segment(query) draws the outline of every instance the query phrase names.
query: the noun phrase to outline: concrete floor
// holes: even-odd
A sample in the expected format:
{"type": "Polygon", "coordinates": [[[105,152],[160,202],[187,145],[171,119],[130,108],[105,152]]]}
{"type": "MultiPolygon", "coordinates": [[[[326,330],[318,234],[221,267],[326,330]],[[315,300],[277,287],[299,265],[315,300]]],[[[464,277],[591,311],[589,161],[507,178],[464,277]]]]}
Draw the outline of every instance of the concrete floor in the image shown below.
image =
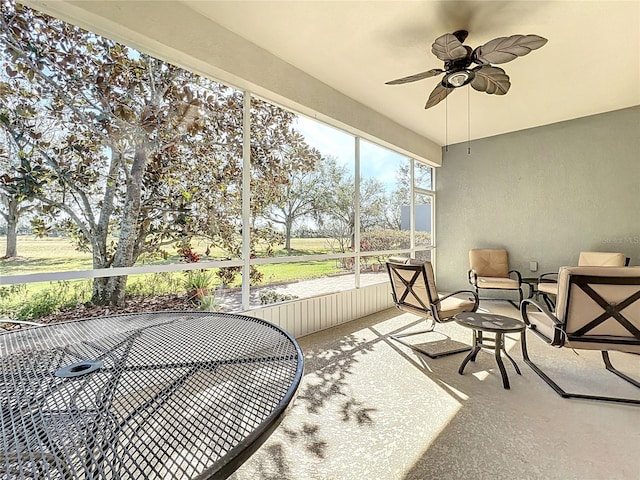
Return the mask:
{"type": "MultiPolygon", "coordinates": [[[[432,360],[388,338],[392,333],[425,326],[417,316],[389,310],[298,339],[305,354],[305,375],[294,406],[268,441],[232,476],[232,480],[269,480],[456,479],[525,479],[638,480],[640,476],[640,406],[559,398],[521,359],[520,345],[512,334],[507,340],[507,349],[522,369],[520,377],[507,360],[506,364],[512,389],[504,390],[492,353],[480,352],[475,363],[471,362],[461,376],[457,372],[464,353],[432,360]]],[[[625,396],[640,399],[640,391],[605,370],[598,352],[551,348],[533,336],[528,336],[530,356],[563,386],[587,393],[625,396]]],[[[612,361],[621,371],[640,379],[640,356],[612,353],[612,361]]],[[[471,331],[452,323],[437,327],[457,342],[471,343],[471,331]]],[[[481,307],[492,312],[519,318],[519,312],[507,303],[482,301],[481,307]]],[[[430,337],[415,337],[422,344],[430,337]]]]}

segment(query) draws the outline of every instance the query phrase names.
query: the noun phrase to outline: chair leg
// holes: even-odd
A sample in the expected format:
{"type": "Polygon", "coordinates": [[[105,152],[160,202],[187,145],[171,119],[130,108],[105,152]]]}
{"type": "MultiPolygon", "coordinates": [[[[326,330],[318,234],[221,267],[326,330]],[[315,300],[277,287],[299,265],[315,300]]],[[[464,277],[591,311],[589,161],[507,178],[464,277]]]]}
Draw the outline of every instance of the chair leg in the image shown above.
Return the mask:
{"type": "Polygon", "coordinates": [[[555,304],[547,294],[543,292],[542,294],[543,298],[544,301],[549,310],[549,311],[553,312],[555,309],[555,304]]]}
{"type": "MultiPolygon", "coordinates": [[[[636,399],[631,399],[616,397],[610,397],[595,395],[581,394],[566,392],[529,358],[525,340],[526,331],[522,333],[521,340],[523,359],[532,369],[542,379],[559,395],[564,398],[573,398],[594,400],[640,405],[640,400],[636,399]]],[[[640,389],[640,383],[639,383],[616,370],[611,364],[608,357],[608,352],[603,351],[602,353],[606,368],[622,378],[630,382],[640,389]]]]}
{"type": "Polygon", "coordinates": [[[515,304],[513,301],[509,300],[509,303],[513,305],[518,311],[519,309],[524,297],[523,296],[523,292],[521,286],[518,290],[519,295],[519,299],[518,304],[515,304]]]}
{"type": "Polygon", "coordinates": [[[636,388],[640,388],[640,382],[639,382],[617,370],[612,364],[610,360],[608,351],[602,351],[601,353],[605,364],[605,368],[619,377],[630,383],[636,387],[636,388]]]}

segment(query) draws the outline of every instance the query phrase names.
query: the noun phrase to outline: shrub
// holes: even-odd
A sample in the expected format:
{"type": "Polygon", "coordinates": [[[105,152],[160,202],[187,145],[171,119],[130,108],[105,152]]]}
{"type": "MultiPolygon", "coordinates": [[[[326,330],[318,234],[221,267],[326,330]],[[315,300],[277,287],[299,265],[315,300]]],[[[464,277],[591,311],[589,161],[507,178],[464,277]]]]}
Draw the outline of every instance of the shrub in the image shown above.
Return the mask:
{"type": "Polygon", "coordinates": [[[35,320],[44,316],[57,312],[60,306],[59,298],[52,294],[52,292],[48,290],[33,296],[27,300],[29,301],[21,302],[14,306],[11,317],[15,320],[26,321],[35,320]]]}
{"type": "Polygon", "coordinates": [[[205,295],[199,299],[198,306],[197,304],[197,309],[201,311],[206,311],[213,312],[220,311],[221,307],[216,298],[215,295],[205,295]]]}
{"type": "MultiPolygon", "coordinates": [[[[233,284],[236,279],[236,277],[241,271],[243,267],[237,266],[231,267],[223,267],[219,268],[216,274],[220,280],[223,287],[228,287],[233,284]]],[[[258,270],[255,265],[250,265],[250,284],[253,285],[259,284],[263,279],[263,273],[258,270]]]]}
{"type": "Polygon", "coordinates": [[[260,292],[259,296],[261,305],[267,305],[280,302],[292,300],[299,298],[298,296],[287,294],[281,294],[271,289],[267,289],[260,292]]]}
{"type": "MultiPolygon", "coordinates": [[[[410,232],[405,230],[397,230],[385,229],[383,230],[376,230],[362,233],[360,239],[360,248],[361,252],[372,251],[378,251],[402,249],[410,248],[410,232]]],[[[430,241],[431,237],[430,233],[422,232],[415,232],[416,245],[431,245],[430,241]]]]}
{"type": "Polygon", "coordinates": [[[212,280],[212,274],[204,270],[191,270],[186,273],[186,278],[184,281],[184,285],[187,291],[189,291],[208,288],[211,284],[212,280]]]}
{"type": "Polygon", "coordinates": [[[30,294],[29,290],[26,285],[15,285],[0,289],[0,314],[19,321],[31,321],[56,312],[63,308],[72,308],[90,299],[91,295],[91,281],[70,282],[66,281],[51,283],[51,287],[30,294]]]}

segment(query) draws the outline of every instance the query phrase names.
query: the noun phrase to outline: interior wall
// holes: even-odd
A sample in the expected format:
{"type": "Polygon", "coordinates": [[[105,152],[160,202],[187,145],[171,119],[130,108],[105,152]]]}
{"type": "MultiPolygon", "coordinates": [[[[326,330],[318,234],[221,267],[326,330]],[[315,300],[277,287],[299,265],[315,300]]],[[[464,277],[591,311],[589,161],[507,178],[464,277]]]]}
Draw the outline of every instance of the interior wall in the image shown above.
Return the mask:
{"type": "Polygon", "coordinates": [[[640,106],[478,140],[471,142],[471,153],[467,154],[467,143],[459,144],[443,149],[443,165],[437,172],[438,207],[437,212],[437,278],[439,290],[453,290],[467,287],[468,253],[471,248],[506,248],[509,252],[511,267],[519,270],[524,277],[537,277],[540,273],[557,271],[560,266],[577,264],[579,251],[601,251],[622,252],[631,259],[631,265],[640,265],[640,106]],[[530,261],[538,261],[538,272],[530,271],[530,261]]]}

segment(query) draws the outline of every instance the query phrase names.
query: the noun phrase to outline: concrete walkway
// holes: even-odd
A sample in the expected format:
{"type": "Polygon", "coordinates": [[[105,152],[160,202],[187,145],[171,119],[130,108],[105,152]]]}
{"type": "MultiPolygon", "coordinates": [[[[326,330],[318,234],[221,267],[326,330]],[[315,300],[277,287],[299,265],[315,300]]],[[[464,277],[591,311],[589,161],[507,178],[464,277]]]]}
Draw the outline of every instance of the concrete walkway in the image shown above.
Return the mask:
{"type": "MultiPolygon", "coordinates": [[[[345,274],[291,282],[272,285],[263,285],[251,288],[250,299],[250,308],[255,308],[261,306],[260,293],[270,291],[280,295],[291,296],[295,298],[306,298],[334,293],[355,288],[355,274],[345,274]]],[[[216,298],[220,307],[227,312],[242,312],[242,294],[240,289],[216,290],[216,298]]],[[[389,281],[387,271],[360,273],[360,286],[362,287],[389,281]]]]}

